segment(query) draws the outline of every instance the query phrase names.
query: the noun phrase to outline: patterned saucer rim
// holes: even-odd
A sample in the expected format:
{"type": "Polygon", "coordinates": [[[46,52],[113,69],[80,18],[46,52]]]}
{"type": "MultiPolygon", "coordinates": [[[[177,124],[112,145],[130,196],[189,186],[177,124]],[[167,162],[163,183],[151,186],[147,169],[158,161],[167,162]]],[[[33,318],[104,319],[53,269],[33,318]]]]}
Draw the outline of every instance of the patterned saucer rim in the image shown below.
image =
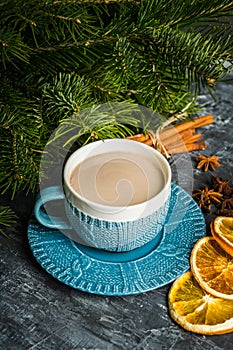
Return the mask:
{"type": "Polygon", "coordinates": [[[34,218],[29,222],[28,231],[28,239],[31,250],[35,258],[38,262],[48,273],[61,282],[77,290],[94,294],[110,296],[120,296],[138,294],[156,289],[170,283],[190,268],[189,261],[191,249],[196,241],[205,235],[206,230],[204,217],[200,209],[197,204],[188,193],[179,186],[173,183],[171,190],[171,196],[169,209],[167,219],[161,241],[156,247],[142,257],[122,262],[114,262],[98,259],[88,254],[88,249],[85,250],[79,249],[79,245],[57,230],[46,228],[39,224],[34,218]]]}

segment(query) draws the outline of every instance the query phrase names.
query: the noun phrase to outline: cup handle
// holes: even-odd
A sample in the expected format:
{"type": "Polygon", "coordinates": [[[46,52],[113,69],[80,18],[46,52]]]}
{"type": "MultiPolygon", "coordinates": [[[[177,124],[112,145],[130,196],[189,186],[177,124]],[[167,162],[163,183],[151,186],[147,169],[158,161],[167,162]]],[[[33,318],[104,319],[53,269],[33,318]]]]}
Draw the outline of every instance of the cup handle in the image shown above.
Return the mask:
{"type": "Polygon", "coordinates": [[[44,226],[49,228],[58,229],[71,229],[71,227],[64,221],[60,218],[55,216],[50,216],[45,212],[42,209],[43,205],[48,202],[50,201],[59,200],[65,200],[65,195],[62,188],[59,186],[52,186],[42,190],[38,196],[38,197],[35,204],[34,210],[34,214],[37,220],[44,226]]]}

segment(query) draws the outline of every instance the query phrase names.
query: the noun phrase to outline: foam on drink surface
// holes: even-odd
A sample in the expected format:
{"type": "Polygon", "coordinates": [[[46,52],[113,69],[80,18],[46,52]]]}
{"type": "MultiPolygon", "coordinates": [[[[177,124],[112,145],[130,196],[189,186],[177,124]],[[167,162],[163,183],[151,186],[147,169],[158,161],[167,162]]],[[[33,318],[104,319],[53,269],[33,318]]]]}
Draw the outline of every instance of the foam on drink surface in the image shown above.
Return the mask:
{"type": "Polygon", "coordinates": [[[73,170],[70,177],[70,184],[75,191],[82,196],[94,202],[106,205],[117,206],[133,205],[144,202],[153,197],[161,191],[164,186],[164,176],[161,168],[156,158],[152,158],[141,154],[125,152],[110,152],[87,158],[77,165],[73,170]]]}

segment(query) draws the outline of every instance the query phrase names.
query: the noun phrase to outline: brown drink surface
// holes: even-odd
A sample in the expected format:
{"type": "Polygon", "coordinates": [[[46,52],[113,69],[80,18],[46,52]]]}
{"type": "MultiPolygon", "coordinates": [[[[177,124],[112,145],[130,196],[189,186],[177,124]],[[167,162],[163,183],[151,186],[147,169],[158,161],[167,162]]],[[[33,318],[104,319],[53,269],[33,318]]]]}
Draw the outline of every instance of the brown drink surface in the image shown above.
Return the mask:
{"type": "Polygon", "coordinates": [[[89,157],[77,165],[73,170],[70,177],[70,183],[72,187],[77,193],[94,202],[106,205],[117,206],[132,205],[141,203],[151,198],[160,192],[164,186],[164,176],[162,171],[156,158],[152,160],[148,157],[140,154],[125,152],[112,152],[89,157]]]}

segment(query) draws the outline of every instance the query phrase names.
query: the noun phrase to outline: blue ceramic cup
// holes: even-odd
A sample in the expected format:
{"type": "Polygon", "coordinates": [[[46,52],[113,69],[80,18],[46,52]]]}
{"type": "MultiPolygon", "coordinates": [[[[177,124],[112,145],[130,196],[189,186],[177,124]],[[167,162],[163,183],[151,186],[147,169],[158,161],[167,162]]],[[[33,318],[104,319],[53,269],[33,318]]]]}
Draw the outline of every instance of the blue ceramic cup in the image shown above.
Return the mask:
{"type": "MultiPolygon", "coordinates": [[[[86,245],[100,249],[116,252],[129,251],[142,246],[158,236],[162,230],[168,212],[171,187],[171,169],[166,159],[157,151],[153,148],[141,143],[124,139],[111,139],[107,140],[94,142],[80,148],[70,156],[65,165],[63,175],[63,187],[49,187],[42,190],[39,195],[35,205],[34,212],[36,218],[43,225],[50,228],[58,229],[73,239],[86,245]],[[137,171],[137,167],[143,175],[141,185],[130,183],[132,196],[147,185],[149,195],[137,203],[131,203],[127,201],[120,205],[106,200],[98,201],[87,196],[85,191],[86,187],[94,188],[91,193],[96,189],[95,179],[99,176],[103,186],[105,179],[101,178],[104,167],[99,165],[97,175],[81,167],[87,159],[96,159],[108,154],[117,158],[119,154],[132,163],[137,171]],[[46,203],[62,199],[64,203],[64,215],[53,216],[45,211],[46,203]],[[77,191],[72,184],[72,177],[79,165],[78,181],[84,188],[77,191]],[[163,184],[156,191],[152,192],[156,181],[163,184]],[[144,167],[147,161],[149,168],[144,167]]],[[[111,165],[109,169],[111,177],[111,165]]],[[[108,185],[106,180],[106,189],[108,185]]]]}

